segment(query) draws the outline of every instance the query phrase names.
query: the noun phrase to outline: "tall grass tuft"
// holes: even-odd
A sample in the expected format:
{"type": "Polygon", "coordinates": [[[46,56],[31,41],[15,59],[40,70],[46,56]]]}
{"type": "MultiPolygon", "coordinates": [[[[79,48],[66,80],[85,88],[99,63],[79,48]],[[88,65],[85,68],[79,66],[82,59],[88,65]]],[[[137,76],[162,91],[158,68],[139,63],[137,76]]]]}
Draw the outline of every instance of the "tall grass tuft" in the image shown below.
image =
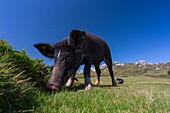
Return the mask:
{"type": "Polygon", "coordinates": [[[48,77],[50,71],[49,67],[42,64],[42,60],[34,59],[29,58],[26,54],[24,50],[20,51],[16,51],[12,49],[12,47],[8,45],[5,41],[1,40],[0,41],[0,112],[11,112],[18,111],[29,110],[33,109],[33,104],[34,106],[37,104],[36,95],[36,87],[43,88],[45,85],[46,80],[48,77]]]}

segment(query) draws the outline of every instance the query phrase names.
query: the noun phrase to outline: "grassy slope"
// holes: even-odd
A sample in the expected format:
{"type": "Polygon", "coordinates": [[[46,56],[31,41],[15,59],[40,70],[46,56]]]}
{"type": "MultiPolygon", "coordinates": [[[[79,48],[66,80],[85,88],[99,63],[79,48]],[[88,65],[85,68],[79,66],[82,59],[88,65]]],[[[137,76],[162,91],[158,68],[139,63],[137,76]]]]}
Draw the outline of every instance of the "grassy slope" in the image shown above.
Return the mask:
{"type": "MultiPolygon", "coordinates": [[[[128,67],[116,67],[115,69],[116,77],[122,77],[126,82],[122,85],[118,85],[118,87],[110,87],[111,81],[107,71],[102,71],[101,81],[101,85],[98,87],[93,87],[92,90],[86,91],[84,89],[83,80],[83,75],[76,75],[80,83],[76,83],[73,87],[64,89],[60,92],[53,93],[47,92],[42,89],[43,85],[40,85],[47,81],[45,77],[49,74],[49,68],[45,66],[39,60],[35,60],[28,58],[24,52],[20,52],[14,51],[6,43],[0,43],[0,107],[0,112],[36,112],[40,113],[45,112],[54,113],[61,112],[78,113],[82,112],[86,113],[90,112],[95,113],[104,113],[102,112],[113,113],[132,112],[136,113],[141,112],[152,113],[159,112],[170,112],[170,78],[167,72],[168,70],[153,71],[149,69],[141,69],[132,66],[128,67]]],[[[92,73],[92,80],[94,84],[96,78],[95,73],[92,73]]]]}
{"type": "Polygon", "coordinates": [[[19,111],[28,110],[33,108],[39,104],[37,98],[38,97],[37,93],[37,89],[43,88],[46,82],[46,78],[49,73],[48,67],[42,64],[42,60],[35,59],[35,60],[28,57],[25,53],[25,51],[21,51],[21,52],[13,50],[12,49],[5,41],[1,40],[0,41],[0,112],[12,112],[19,111]]]}

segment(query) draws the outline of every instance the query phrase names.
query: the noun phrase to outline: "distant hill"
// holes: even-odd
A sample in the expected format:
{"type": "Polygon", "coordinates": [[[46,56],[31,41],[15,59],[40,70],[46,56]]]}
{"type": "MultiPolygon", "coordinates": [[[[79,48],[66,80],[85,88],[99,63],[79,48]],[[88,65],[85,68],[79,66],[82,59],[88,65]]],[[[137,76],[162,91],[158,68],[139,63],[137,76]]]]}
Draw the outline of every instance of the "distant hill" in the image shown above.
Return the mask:
{"type": "MultiPolygon", "coordinates": [[[[149,63],[144,60],[139,60],[139,61],[132,63],[126,63],[114,62],[113,65],[113,69],[115,73],[116,76],[137,76],[141,75],[145,76],[166,77],[170,77],[170,75],[168,74],[170,71],[170,62],[162,63],[152,64],[154,63],[149,63]]],[[[108,74],[108,69],[106,65],[107,64],[104,64],[100,66],[101,71],[102,69],[102,73],[101,75],[103,74],[104,75],[108,74]]],[[[83,70],[80,70],[76,73],[80,74],[83,74],[83,70]]],[[[95,73],[95,68],[91,68],[91,72],[94,73],[95,73]]]]}

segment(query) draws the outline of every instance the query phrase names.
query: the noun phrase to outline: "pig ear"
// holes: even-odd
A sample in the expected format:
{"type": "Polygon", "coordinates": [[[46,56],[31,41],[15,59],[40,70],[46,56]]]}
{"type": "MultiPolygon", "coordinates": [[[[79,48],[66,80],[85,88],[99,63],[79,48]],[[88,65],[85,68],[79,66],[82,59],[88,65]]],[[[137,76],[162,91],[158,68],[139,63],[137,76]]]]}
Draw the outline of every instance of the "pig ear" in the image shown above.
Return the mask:
{"type": "Polygon", "coordinates": [[[43,55],[50,58],[54,58],[54,44],[46,43],[36,43],[38,44],[34,44],[34,47],[38,49],[43,55]]]}
{"type": "Polygon", "coordinates": [[[72,45],[80,48],[84,46],[86,42],[86,33],[83,31],[77,30],[73,30],[70,34],[68,38],[68,45],[72,45]]]}

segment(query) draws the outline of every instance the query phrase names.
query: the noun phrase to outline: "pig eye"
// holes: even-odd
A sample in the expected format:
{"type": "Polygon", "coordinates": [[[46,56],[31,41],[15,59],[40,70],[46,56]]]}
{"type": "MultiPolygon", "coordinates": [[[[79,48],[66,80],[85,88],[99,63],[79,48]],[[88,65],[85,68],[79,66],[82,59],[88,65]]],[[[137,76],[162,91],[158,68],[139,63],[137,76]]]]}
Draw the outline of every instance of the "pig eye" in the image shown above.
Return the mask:
{"type": "Polygon", "coordinates": [[[43,48],[44,50],[48,48],[46,46],[42,46],[42,50],[43,48]]]}

